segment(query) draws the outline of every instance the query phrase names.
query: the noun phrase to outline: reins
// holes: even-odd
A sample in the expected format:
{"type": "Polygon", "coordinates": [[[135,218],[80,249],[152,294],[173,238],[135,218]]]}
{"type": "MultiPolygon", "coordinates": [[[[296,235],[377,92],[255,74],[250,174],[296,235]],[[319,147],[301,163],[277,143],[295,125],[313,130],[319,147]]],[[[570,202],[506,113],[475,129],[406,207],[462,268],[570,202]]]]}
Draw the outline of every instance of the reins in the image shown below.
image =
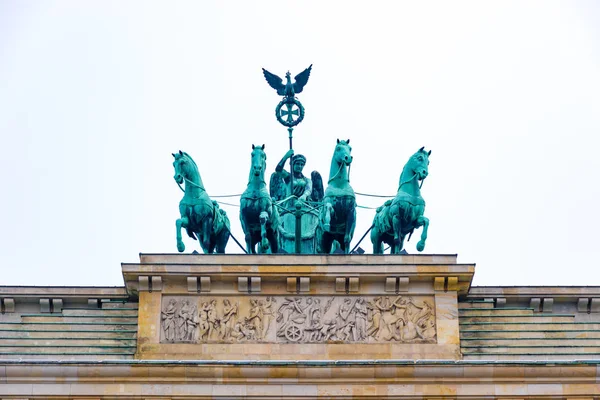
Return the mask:
{"type": "Polygon", "coordinates": [[[345,164],[347,163],[343,161],[341,162],[340,163],[340,167],[334,176],[332,177],[328,180],[328,184],[330,183],[335,179],[336,179],[341,172],[344,166],[348,165],[348,182],[350,182],[350,174],[351,164],[345,164]]]}
{"type": "MultiPolygon", "coordinates": [[[[197,184],[181,175],[184,180],[188,183],[200,189],[205,192],[206,192],[205,188],[198,184],[197,184]]],[[[185,193],[185,190],[184,190],[179,182],[177,182],[178,185],[181,190],[181,191],[185,193]]]]}
{"type": "MultiPolygon", "coordinates": [[[[409,183],[417,177],[418,175],[416,172],[410,179],[401,183],[398,189],[399,190],[400,190],[402,186],[409,183]]],[[[419,189],[421,189],[423,185],[424,181],[427,178],[423,178],[421,181],[420,186],[419,184],[419,189]]]]}

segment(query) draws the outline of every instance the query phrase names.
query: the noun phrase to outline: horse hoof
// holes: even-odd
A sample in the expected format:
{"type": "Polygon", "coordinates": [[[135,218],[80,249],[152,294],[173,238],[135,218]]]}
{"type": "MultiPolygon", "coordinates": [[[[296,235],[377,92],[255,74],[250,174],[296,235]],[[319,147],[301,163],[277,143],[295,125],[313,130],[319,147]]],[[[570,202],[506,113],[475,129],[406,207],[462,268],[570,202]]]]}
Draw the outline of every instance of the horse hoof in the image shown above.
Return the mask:
{"type": "Polygon", "coordinates": [[[425,246],[425,242],[421,241],[418,242],[416,247],[419,252],[422,252],[424,250],[425,246]]]}
{"type": "Polygon", "coordinates": [[[184,252],[185,250],[185,246],[183,242],[178,242],[177,245],[178,252],[184,252]]]}

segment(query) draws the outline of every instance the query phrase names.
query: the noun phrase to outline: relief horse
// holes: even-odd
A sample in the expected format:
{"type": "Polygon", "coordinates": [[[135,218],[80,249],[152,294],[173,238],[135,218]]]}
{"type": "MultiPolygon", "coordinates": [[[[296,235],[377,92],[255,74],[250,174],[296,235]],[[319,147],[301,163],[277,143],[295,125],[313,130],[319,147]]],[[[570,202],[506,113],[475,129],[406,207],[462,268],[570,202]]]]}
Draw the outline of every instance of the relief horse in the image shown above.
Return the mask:
{"type": "Polygon", "coordinates": [[[248,253],[278,253],[279,236],[278,229],[280,222],[278,212],[268,191],[264,177],[266,168],[266,155],[264,151],[264,144],[261,146],[252,145],[251,162],[248,185],[241,197],[240,204],[240,220],[245,236],[246,245],[248,253]],[[258,252],[256,248],[258,242],[258,252]]]}
{"type": "Polygon", "coordinates": [[[185,228],[189,236],[194,240],[198,239],[204,253],[212,254],[213,252],[224,253],[230,234],[230,223],[225,211],[220,209],[217,203],[211,200],[205,189],[196,164],[187,153],[181,151],[172,154],[175,160],[173,164],[175,171],[174,178],[178,185],[185,184],[184,195],[179,204],[180,218],[176,220],[177,249],[180,253],[186,249],[182,240],[181,229],[185,228]]]}
{"type": "Polygon", "coordinates": [[[356,221],[356,205],[355,194],[349,183],[349,169],[353,159],[349,142],[338,139],[331,162],[328,184],[324,197],[320,217],[320,222],[317,231],[317,244],[319,253],[331,253],[334,240],[347,255],[350,251],[350,243],[353,237],[356,221]]]}
{"type": "Polygon", "coordinates": [[[421,238],[416,247],[419,252],[424,251],[429,223],[428,218],[424,217],[425,202],[421,195],[419,181],[423,182],[428,175],[429,157],[432,151],[426,152],[423,147],[413,154],[404,167],[400,177],[398,192],[394,199],[386,201],[383,206],[379,207],[374,218],[371,236],[374,254],[383,254],[383,243],[389,244],[392,254],[401,254],[406,235],[411,235],[416,228],[423,227],[421,238]]]}

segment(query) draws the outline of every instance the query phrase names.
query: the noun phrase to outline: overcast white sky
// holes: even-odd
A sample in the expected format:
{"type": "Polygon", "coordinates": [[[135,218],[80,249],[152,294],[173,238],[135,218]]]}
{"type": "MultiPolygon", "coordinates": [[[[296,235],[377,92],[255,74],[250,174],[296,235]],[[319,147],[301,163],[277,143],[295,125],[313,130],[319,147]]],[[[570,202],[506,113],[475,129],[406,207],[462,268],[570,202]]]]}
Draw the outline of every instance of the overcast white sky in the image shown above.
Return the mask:
{"type": "MultiPolygon", "coordinates": [[[[401,167],[421,145],[432,151],[429,177],[422,188],[431,225],[425,253],[458,253],[460,262],[477,262],[475,285],[600,285],[599,239],[600,3],[593,1],[351,2],[347,1],[257,2],[0,1],[0,251],[1,285],[122,285],[120,262],[137,262],[139,252],[176,252],[175,227],[181,193],[173,179],[172,152],[182,149],[195,158],[209,194],[241,193],[247,181],[251,143],[266,144],[269,171],[287,150],[287,132],[273,117],[279,98],[262,77],[261,66],[281,76],[289,69],[294,75],[313,63],[313,73],[300,98],[306,109],[306,120],[295,130],[295,149],[307,156],[306,172],[316,169],[326,176],[336,138],[351,139],[354,158],[350,181],[357,192],[395,194],[401,167]]],[[[370,225],[374,211],[359,209],[355,243],[370,225]]],[[[233,234],[242,239],[237,207],[223,206],[231,217],[233,234]]],[[[360,205],[379,206],[382,199],[358,198],[360,205]]],[[[198,244],[186,238],[187,251],[200,250],[198,244]]],[[[415,237],[406,248],[415,254],[415,237]]],[[[368,238],[360,247],[372,252],[368,238]]],[[[240,252],[231,240],[228,252],[240,252]]]]}

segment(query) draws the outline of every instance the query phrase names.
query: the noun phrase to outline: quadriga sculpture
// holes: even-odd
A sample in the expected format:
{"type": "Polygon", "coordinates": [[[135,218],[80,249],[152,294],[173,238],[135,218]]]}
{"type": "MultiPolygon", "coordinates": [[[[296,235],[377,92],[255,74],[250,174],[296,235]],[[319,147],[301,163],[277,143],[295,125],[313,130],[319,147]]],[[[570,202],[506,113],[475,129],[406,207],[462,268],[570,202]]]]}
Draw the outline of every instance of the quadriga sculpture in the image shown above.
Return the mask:
{"type": "Polygon", "coordinates": [[[179,204],[181,218],[176,220],[177,249],[180,253],[186,249],[182,240],[181,229],[185,228],[189,236],[194,240],[198,239],[204,253],[224,253],[230,234],[230,223],[225,211],[220,209],[217,203],[211,200],[205,189],[196,164],[187,153],[181,151],[172,154],[174,159],[173,165],[175,170],[174,180],[180,185],[185,184],[184,195],[179,204]]]}
{"type": "Polygon", "coordinates": [[[246,245],[248,253],[278,253],[279,236],[278,229],[280,222],[278,212],[268,191],[266,183],[264,178],[266,166],[266,155],[264,151],[265,145],[260,146],[252,145],[251,162],[248,185],[241,197],[240,204],[240,220],[245,236],[246,245]],[[258,249],[255,248],[258,242],[258,249]]]}
{"type": "Polygon", "coordinates": [[[417,251],[424,251],[429,223],[428,218],[424,217],[425,202],[421,195],[419,181],[423,181],[428,175],[429,157],[432,151],[426,152],[423,147],[413,154],[404,167],[400,177],[397,195],[393,200],[386,201],[383,206],[378,208],[373,222],[373,227],[371,231],[371,240],[373,244],[373,253],[378,254],[383,254],[383,242],[391,247],[391,254],[400,254],[406,235],[412,235],[414,229],[423,226],[421,238],[417,245],[417,251]]]}
{"type": "Polygon", "coordinates": [[[347,254],[350,250],[350,243],[353,236],[356,223],[356,206],[355,193],[349,183],[349,169],[353,159],[349,142],[338,139],[332,158],[327,188],[325,192],[320,218],[320,223],[317,229],[317,239],[318,253],[331,253],[333,241],[337,241],[341,249],[347,254]]]}

